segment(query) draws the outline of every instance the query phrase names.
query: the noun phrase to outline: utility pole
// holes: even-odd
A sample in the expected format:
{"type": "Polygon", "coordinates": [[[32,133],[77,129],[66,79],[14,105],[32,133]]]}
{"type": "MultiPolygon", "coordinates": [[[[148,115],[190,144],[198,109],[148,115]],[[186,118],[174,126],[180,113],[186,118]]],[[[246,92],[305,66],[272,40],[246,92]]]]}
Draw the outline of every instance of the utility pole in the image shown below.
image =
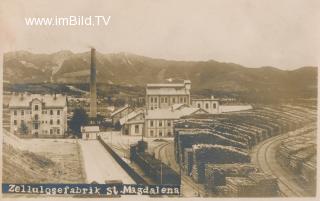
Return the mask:
{"type": "Polygon", "coordinates": [[[160,181],[161,185],[163,183],[162,178],[162,163],[161,161],[161,166],[160,173],[161,179],[160,177],[161,183],[160,181]]]}

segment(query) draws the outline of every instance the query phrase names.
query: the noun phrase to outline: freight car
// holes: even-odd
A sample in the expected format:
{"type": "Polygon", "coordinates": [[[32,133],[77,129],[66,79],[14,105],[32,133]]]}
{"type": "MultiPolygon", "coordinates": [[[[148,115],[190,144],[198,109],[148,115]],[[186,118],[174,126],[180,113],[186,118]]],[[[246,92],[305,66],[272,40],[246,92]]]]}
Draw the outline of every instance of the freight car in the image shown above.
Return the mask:
{"type": "Polygon", "coordinates": [[[145,174],[154,180],[156,184],[176,184],[180,185],[181,183],[181,179],[180,175],[167,165],[154,157],[150,154],[144,151],[145,149],[140,146],[146,147],[148,146],[144,143],[139,142],[138,144],[131,145],[130,150],[130,157],[131,161],[135,162],[144,172],[145,174]]]}

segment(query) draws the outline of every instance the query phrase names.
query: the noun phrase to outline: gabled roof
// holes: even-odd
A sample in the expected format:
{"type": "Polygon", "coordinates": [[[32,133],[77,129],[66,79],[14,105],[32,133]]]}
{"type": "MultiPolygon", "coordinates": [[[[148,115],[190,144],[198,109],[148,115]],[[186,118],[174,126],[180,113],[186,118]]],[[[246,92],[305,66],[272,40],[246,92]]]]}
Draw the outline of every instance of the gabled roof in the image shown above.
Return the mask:
{"type": "Polygon", "coordinates": [[[182,104],[174,104],[171,106],[173,110],[177,110],[180,109],[184,107],[188,107],[188,105],[184,104],[180,103],[182,104]]]}
{"type": "Polygon", "coordinates": [[[111,113],[111,117],[119,113],[128,108],[129,108],[129,106],[127,103],[125,106],[118,109],[111,113]]]}
{"type": "Polygon", "coordinates": [[[66,96],[61,94],[57,94],[53,95],[47,94],[43,95],[39,94],[21,94],[17,95],[13,95],[9,103],[9,107],[12,108],[26,107],[30,107],[31,102],[36,99],[45,104],[45,107],[63,107],[67,106],[66,96]]]}
{"type": "Polygon", "coordinates": [[[185,107],[181,109],[173,110],[172,108],[164,109],[149,110],[148,113],[145,118],[148,119],[178,119],[184,116],[190,115],[195,113],[200,112],[207,113],[206,111],[200,108],[192,107],[185,107]]]}
{"type": "Polygon", "coordinates": [[[82,126],[81,128],[81,132],[99,132],[100,131],[99,126],[82,126]]]}
{"type": "Polygon", "coordinates": [[[147,84],[146,89],[146,94],[149,95],[188,95],[190,94],[190,90],[187,90],[186,85],[189,84],[190,86],[191,82],[190,80],[184,80],[184,82],[182,83],[169,83],[151,84],[147,84]]]}
{"type": "Polygon", "coordinates": [[[143,109],[138,109],[132,112],[127,115],[126,115],[119,120],[120,124],[121,125],[122,125],[134,118],[140,114],[143,114],[144,113],[143,109]]]}

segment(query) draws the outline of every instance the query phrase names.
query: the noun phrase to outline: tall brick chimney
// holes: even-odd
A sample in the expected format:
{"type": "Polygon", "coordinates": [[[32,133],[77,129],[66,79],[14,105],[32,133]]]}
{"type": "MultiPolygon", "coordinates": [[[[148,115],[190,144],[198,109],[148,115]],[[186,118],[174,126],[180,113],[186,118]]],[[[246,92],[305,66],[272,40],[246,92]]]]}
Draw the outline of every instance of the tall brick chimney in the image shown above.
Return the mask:
{"type": "Polygon", "coordinates": [[[92,118],[96,118],[97,116],[97,102],[96,85],[96,63],[95,52],[95,48],[91,48],[91,58],[90,75],[90,112],[89,117],[92,118]]]}

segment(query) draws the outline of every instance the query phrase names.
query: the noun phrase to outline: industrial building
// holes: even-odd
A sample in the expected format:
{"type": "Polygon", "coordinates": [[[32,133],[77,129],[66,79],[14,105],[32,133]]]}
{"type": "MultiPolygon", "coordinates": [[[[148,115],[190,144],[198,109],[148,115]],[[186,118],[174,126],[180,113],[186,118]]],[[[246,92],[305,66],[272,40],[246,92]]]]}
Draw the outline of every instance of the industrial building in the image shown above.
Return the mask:
{"type": "Polygon", "coordinates": [[[146,89],[146,107],[148,110],[161,109],[166,109],[175,104],[185,104],[190,105],[191,101],[190,99],[191,81],[189,80],[185,80],[183,81],[185,82],[181,83],[149,84],[147,84],[146,89]]]}
{"type": "Polygon", "coordinates": [[[44,95],[38,94],[16,94],[11,97],[9,105],[10,113],[10,132],[18,135],[25,136],[39,137],[43,136],[52,137],[61,137],[65,136],[67,129],[67,103],[66,96],[59,94],[48,94],[44,95]]]}

